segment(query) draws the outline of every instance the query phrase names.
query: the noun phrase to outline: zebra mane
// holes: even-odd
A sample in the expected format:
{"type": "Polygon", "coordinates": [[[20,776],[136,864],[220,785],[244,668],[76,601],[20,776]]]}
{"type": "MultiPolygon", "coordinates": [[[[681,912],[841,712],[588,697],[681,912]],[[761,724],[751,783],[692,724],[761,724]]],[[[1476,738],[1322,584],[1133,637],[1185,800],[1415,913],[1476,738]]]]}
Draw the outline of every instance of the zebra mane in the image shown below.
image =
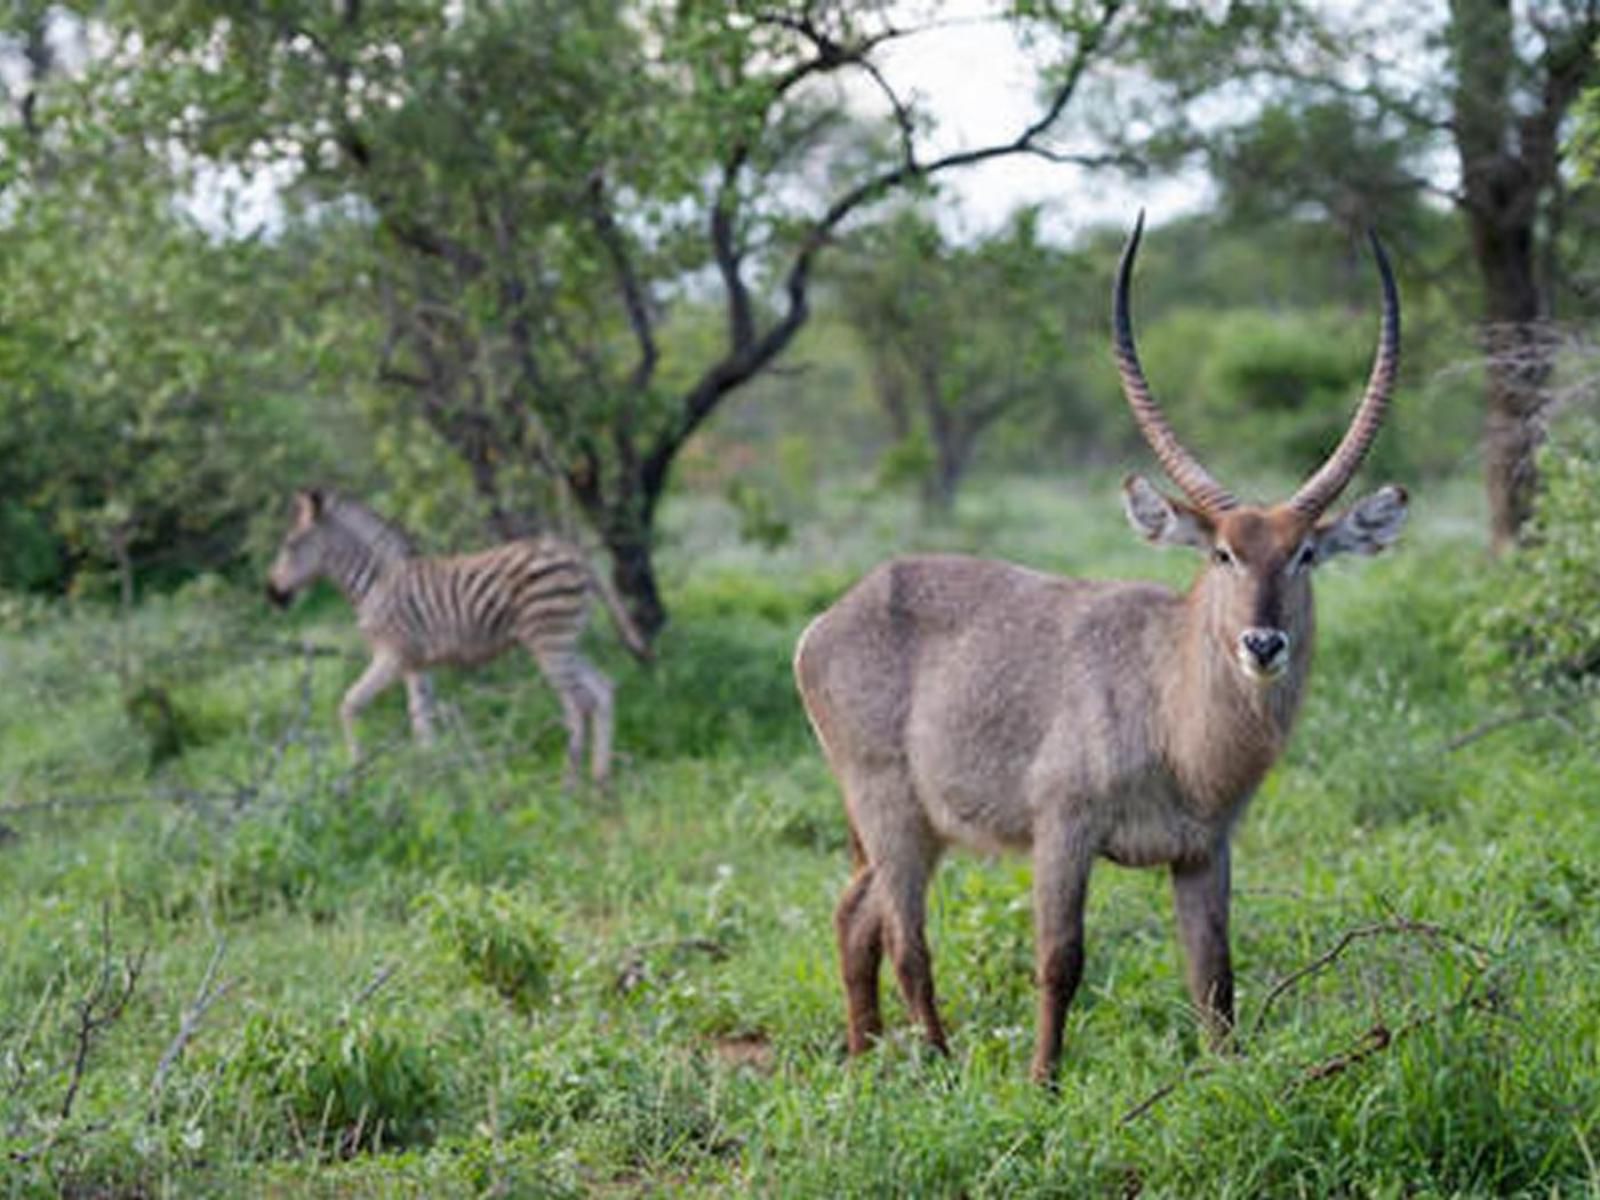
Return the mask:
{"type": "Polygon", "coordinates": [[[361,502],[336,493],[324,493],[321,509],[323,520],[349,535],[381,561],[387,563],[416,556],[416,547],[410,535],[398,525],[381,516],[361,502]]]}

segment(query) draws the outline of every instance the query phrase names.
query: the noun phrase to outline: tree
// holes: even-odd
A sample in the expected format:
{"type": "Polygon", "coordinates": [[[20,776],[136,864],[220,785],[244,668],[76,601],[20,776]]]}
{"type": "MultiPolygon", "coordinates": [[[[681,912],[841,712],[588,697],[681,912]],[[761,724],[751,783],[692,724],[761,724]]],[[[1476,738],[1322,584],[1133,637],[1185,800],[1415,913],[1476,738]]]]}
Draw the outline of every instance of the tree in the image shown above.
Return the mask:
{"type": "Polygon", "coordinates": [[[1461,165],[1460,205],[1468,230],[1484,293],[1484,342],[1488,376],[1484,455],[1493,546],[1502,550],[1514,542],[1532,512],[1537,483],[1535,454],[1542,438],[1547,383],[1554,366],[1555,342],[1546,321],[1553,315],[1556,266],[1548,255],[1565,218],[1562,126],[1586,83],[1600,77],[1600,5],[1591,0],[1532,6],[1519,22],[1509,0],[1451,0],[1448,39],[1453,77],[1449,125],[1461,165]]]}
{"type": "Polygon", "coordinates": [[[553,477],[570,493],[611,554],[617,584],[652,635],[665,622],[652,559],[654,518],[679,451],[727,399],[786,350],[809,318],[815,265],[839,232],[882,197],[980,161],[1023,152],[1061,157],[1044,139],[1118,40],[1161,5],[1135,14],[1118,0],[1016,6],[1016,20],[1060,47],[1036,120],[997,143],[935,155],[923,148],[928,121],[917,98],[894,91],[880,63],[885,49],[917,32],[899,23],[899,7],[846,2],[614,4],[607,0],[532,0],[456,7],[413,0],[380,6],[299,0],[249,8],[208,0],[171,5],[131,0],[111,7],[113,22],[142,53],[130,56],[142,116],[214,162],[292,170],[349,239],[370,233],[351,284],[386,313],[381,378],[463,458],[497,531],[516,532],[539,518],[525,481],[553,477]],[[672,300],[712,293],[723,310],[724,335],[704,358],[673,355],[672,300]],[[893,147],[888,157],[848,134],[855,117],[846,79],[879,97],[893,147]]]}
{"type": "MultiPolygon", "coordinates": [[[[965,245],[951,243],[929,216],[912,209],[854,239],[848,255],[835,270],[840,302],[849,315],[871,367],[875,388],[899,444],[896,451],[913,461],[925,511],[940,518],[950,512],[983,435],[1005,417],[1050,402],[1070,406],[1077,381],[1062,369],[1072,322],[1062,294],[1081,296],[1069,258],[1040,241],[1037,210],[1023,209],[997,234],[965,245]]],[[[1077,413],[1078,432],[1092,434],[1093,418],[1077,413]]]]}
{"type": "MultiPolygon", "coordinates": [[[[1230,206],[1242,213],[1311,211],[1349,225],[1406,226],[1405,210],[1424,192],[1446,197],[1461,217],[1475,271],[1486,382],[1483,455],[1492,545],[1499,551],[1514,542],[1532,510],[1537,481],[1535,453],[1542,437],[1559,339],[1552,324],[1563,296],[1582,298],[1566,286],[1582,246],[1600,229],[1593,205],[1573,204],[1565,129],[1584,85],[1600,78],[1600,5],[1593,0],[1546,0],[1516,8],[1508,0],[1452,0],[1438,12],[1370,10],[1348,21],[1297,9],[1257,72],[1274,86],[1274,100],[1242,127],[1207,131],[1184,125],[1167,135],[1174,144],[1209,146],[1230,206]],[[1445,154],[1455,158],[1460,178],[1445,180],[1439,167],[1445,154]]],[[[1158,71],[1179,90],[1197,68],[1191,58],[1173,51],[1158,71]]]]}
{"type": "Polygon", "coordinates": [[[143,141],[117,135],[107,114],[84,102],[73,81],[50,71],[52,39],[45,36],[46,8],[27,13],[17,41],[33,68],[14,96],[16,119],[0,126],[0,215],[0,485],[0,506],[8,536],[0,583],[58,589],[77,566],[114,567],[126,602],[133,599],[136,567],[164,567],[177,574],[236,561],[249,523],[284,489],[286,464],[316,462],[318,441],[308,436],[300,392],[309,372],[292,361],[296,336],[281,297],[290,275],[274,246],[218,242],[172,204],[178,184],[168,159],[143,141]],[[31,552],[13,556],[13,536],[31,552]]]}

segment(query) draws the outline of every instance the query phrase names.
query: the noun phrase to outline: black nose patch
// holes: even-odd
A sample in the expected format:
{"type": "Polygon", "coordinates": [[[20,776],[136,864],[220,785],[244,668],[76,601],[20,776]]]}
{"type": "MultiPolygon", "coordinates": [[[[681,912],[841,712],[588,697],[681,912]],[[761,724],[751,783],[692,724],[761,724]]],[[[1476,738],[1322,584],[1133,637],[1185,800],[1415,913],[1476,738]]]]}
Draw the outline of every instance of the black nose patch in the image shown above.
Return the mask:
{"type": "Polygon", "coordinates": [[[281,590],[270,582],[265,585],[265,594],[270,603],[281,609],[287,608],[292,598],[292,593],[281,590]]]}
{"type": "Polygon", "coordinates": [[[1269,666],[1279,658],[1287,648],[1288,640],[1286,634],[1274,629],[1250,629],[1241,636],[1241,644],[1256,662],[1263,667],[1269,666]]]}

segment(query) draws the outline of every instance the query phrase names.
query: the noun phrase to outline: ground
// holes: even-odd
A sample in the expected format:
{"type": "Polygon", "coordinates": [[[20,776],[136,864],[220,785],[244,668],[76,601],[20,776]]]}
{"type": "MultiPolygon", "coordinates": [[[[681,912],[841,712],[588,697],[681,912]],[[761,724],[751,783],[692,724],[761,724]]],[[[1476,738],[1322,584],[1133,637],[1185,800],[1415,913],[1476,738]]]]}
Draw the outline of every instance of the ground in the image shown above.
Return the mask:
{"type": "Polygon", "coordinates": [[[1001,555],[1054,571],[1184,580],[1193,560],[1143,547],[1121,522],[1113,480],[996,482],[974,490],[948,530],[919,531],[904,507],[843,493],[794,543],[773,552],[736,546],[725,509],[682,500],[670,512],[665,554],[673,619],[653,671],[633,666],[601,625],[589,641],[619,685],[619,778],[611,794],[562,791],[555,705],[528,665],[513,659],[440,680],[451,721],[435,752],[410,746],[399,692],[372,708],[363,726],[379,754],[359,771],[345,763],[333,708],[361,663],[347,613],[329,596],[278,618],[243,588],[204,580],[133,614],[8,602],[0,645],[0,1051],[5,1195],[521,1196],[586,1194],[1376,1196],[1600,1195],[1600,804],[1592,706],[1493,727],[1506,702],[1460,668],[1462,621],[1490,577],[1468,485],[1419,492],[1416,525],[1393,555],[1331,566],[1319,582],[1320,646],[1301,728],[1238,831],[1233,928],[1244,1053],[1211,1057],[1184,997],[1164,876],[1101,866],[1093,879],[1086,980],[1072,1013],[1059,1093],[1028,1085],[1032,995],[1027,862],[952,857],[934,885],[929,926],[953,1058],[925,1054],[891,998],[887,1041],[863,1061],[846,1062],[830,914],[849,867],[839,801],[794,698],[787,657],[806,620],[880,556],[915,544],[1001,555]]]}

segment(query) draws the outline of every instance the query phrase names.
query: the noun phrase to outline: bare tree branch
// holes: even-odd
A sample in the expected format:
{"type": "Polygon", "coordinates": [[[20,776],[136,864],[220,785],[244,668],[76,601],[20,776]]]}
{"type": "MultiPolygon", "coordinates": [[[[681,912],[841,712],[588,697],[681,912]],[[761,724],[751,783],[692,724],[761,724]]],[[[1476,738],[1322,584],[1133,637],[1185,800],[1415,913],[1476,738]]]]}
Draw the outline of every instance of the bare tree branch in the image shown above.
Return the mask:
{"type": "Polygon", "coordinates": [[[591,217],[602,244],[612,261],[626,312],[639,349],[639,358],[630,377],[629,388],[635,392],[643,392],[653,376],[659,359],[659,351],[655,340],[651,310],[645,288],[634,266],[625,237],[606,201],[604,175],[597,171],[591,175],[586,191],[591,217]]]}
{"type": "Polygon", "coordinates": [[[922,163],[903,161],[843,191],[810,225],[792,261],[783,285],[788,307],[764,333],[745,344],[734,344],[729,354],[710,367],[684,396],[680,418],[661,434],[644,461],[647,478],[662,481],[677,449],[705,420],[728,392],[753,376],[785,348],[809,317],[809,286],[817,255],[830,241],[836,229],[858,209],[913,180],[925,179],[945,171],[1019,153],[1051,155],[1038,142],[1064,111],[1101,48],[1123,6],[1123,0],[1104,0],[1095,23],[1080,36],[1072,59],[1046,107],[1039,117],[1009,141],[953,152],[922,163]]]}
{"type": "Polygon", "coordinates": [[[102,1032],[121,1018],[137,987],[148,951],[141,949],[133,958],[124,958],[118,973],[110,924],[110,909],[107,903],[102,908],[101,954],[96,981],[88,993],[76,1003],[76,1021],[73,1034],[74,1046],[67,1089],[59,1109],[59,1116],[62,1121],[69,1119],[87,1070],[90,1051],[102,1032]]]}
{"type": "Polygon", "coordinates": [[[227,947],[226,938],[219,939],[202,976],[194,998],[181,1014],[179,1028],[159,1060],[150,1084],[149,1113],[153,1120],[165,1088],[169,1073],[199,1029],[200,1024],[207,1012],[237,986],[239,981],[236,977],[216,986],[215,977],[227,947]]]}
{"type": "MultiPolygon", "coordinates": [[[[1393,1028],[1380,1018],[1351,1047],[1330,1058],[1302,1068],[1284,1090],[1288,1094],[1307,1083],[1331,1077],[1388,1048],[1402,1036],[1443,1016],[1472,1008],[1494,1010],[1494,995],[1480,989],[1493,964],[1489,950],[1445,927],[1396,915],[1389,919],[1350,929],[1328,950],[1283,977],[1265,996],[1250,1029],[1252,1038],[1259,1033],[1273,1004],[1294,987],[1327,969],[1357,942],[1388,935],[1417,936],[1436,947],[1448,945],[1466,952],[1474,969],[1459,997],[1450,1005],[1418,1014],[1393,1028]]],[[[1128,1125],[1152,1111],[1160,1102],[1186,1084],[1214,1073],[1219,1068],[1214,1061],[1204,1063],[1165,1083],[1121,1115],[1119,1126],[1128,1125]]]]}
{"type": "Polygon", "coordinates": [[[1305,979],[1322,972],[1335,962],[1355,943],[1377,937],[1396,936],[1418,936],[1435,943],[1450,943],[1469,951],[1480,970],[1489,955],[1486,949],[1441,926],[1398,916],[1385,921],[1373,923],[1346,931],[1330,949],[1279,980],[1264,997],[1250,1031],[1252,1038],[1260,1032],[1273,1005],[1286,993],[1305,979]]]}

